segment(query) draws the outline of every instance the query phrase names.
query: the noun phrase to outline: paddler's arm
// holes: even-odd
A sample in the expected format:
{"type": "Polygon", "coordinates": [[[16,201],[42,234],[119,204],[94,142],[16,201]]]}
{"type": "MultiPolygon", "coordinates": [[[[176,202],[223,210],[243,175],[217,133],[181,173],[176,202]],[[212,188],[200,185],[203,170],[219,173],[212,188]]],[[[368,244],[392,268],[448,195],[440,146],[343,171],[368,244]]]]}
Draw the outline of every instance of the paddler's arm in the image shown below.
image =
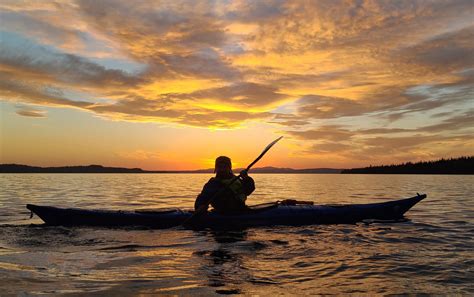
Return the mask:
{"type": "MultiPolygon", "coordinates": [[[[194,208],[196,210],[198,210],[201,206],[206,204],[205,201],[207,201],[206,197],[205,197],[202,193],[198,195],[195,201],[194,208]]],[[[208,207],[209,207],[207,204],[207,209],[208,207]]],[[[206,208],[206,212],[207,210],[206,208]]]]}
{"type": "Polygon", "coordinates": [[[240,172],[240,176],[242,185],[243,191],[247,196],[251,194],[255,189],[255,185],[254,181],[248,174],[246,170],[244,170],[240,172]]]}
{"type": "Polygon", "coordinates": [[[207,205],[207,209],[209,206],[209,202],[210,200],[216,192],[215,182],[211,178],[204,186],[201,192],[197,197],[195,201],[194,207],[195,209],[196,210],[203,205],[207,205]]]}

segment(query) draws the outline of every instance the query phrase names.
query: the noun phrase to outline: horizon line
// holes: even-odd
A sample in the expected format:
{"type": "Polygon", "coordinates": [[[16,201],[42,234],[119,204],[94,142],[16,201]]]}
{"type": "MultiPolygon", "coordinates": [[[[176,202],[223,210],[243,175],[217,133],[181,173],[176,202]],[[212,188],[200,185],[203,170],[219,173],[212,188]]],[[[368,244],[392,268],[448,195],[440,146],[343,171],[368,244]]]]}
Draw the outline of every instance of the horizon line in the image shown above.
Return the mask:
{"type": "MultiPolygon", "coordinates": [[[[203,171],[214,170],[214,168],[187,169],[183,169],[179,170],[175,169],[168,170],[160,169],[143,169],[139,167],[131,167],[109,166],[99,164],[77,165],[72,165],[50,166],[43,166],[31,165],[16,163],[0,163],[0,166],[21,166],[37,168],[45,169],[50,168],[56,168],[79,167],[96,167],[117,169],[136,170],[140,170],[146,172],[188,172],[203,171]]],[[[268,166],[261,167],[256,167],[252,170],[261,169],[268,169],[270,168],[284,170],[293,170],[297,171],[310,170],[324,170],[322,169],[331,170],[344,170],[349,168],[339,168],[325,167],[303,168],[282,167],[268,166]]],[[[232,170],[245,169],[245,167],[237,167],[232,170]]]]}

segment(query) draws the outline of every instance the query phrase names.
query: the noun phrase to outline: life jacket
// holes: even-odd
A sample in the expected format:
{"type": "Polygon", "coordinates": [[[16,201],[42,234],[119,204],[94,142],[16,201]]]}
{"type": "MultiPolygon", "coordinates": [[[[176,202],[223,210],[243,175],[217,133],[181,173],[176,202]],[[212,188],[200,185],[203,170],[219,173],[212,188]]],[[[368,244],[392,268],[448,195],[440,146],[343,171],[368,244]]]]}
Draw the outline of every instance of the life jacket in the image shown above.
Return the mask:
{"type": "MultiPolygon", "coordinates": [[[[229,188],[233,193],[236,198],[242,202],[245,203],[247,196],[243,191],[243,186],[240,179],[236,179],[232,184],[230,184],[229,188]]],[[[232,178],[228,178],[230,179],[219,179],[218,181],[227,186],[231,182],[232,178]]]]}

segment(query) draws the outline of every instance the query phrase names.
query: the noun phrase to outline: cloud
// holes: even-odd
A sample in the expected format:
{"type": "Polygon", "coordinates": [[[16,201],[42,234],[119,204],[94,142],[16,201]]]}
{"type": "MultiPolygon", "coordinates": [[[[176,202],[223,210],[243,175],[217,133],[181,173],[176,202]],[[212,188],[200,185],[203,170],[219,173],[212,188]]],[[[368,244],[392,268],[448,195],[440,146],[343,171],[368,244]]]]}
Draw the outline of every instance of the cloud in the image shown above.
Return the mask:
{"type": "Polygon", "coordinates": [[[93,111],[99,114],[108,115],[116,115],[123,119],[131,119],[140,120],[140,118],[146,119],[161,118],[163,119],[180,117],[178,116],[182,115],[177,111],[169,109],[166,109],[166,107],[161,107],[154,102],[150,100],[142,99],[136,100],[122,100],[114,104],[97,104],[91,105],[87,107],[88,110],[93,111]]]}
{"type": "Polygon", "coordinates": [[[57,52],[35,44],[23,38],[8,34],[2,36],[7,40],[0,50],[0,68],[13,74],[20,78],[27,79],[31,81],[35,80],[44,82],[62,84],[71,87],[79,86],[94,87],[106,87],[111,88],[125,86],[129,87],[143,82],[144,79],[127,73],[123,71],[114,69],[108,69],[89,60],[75,55],[57,52]]]}
{"type": "Polygon", "coordinates": [[[203,126],[215,128],[233,128],[237,127],[242,123],[249,120],[265,119],[271,117],[271,113],[261,112],[252,112],[252,113],[241,111],[225,111],[219,112],[202,109],[194,112],[189,112],[185,114],[179,119],[179,123],[195,126],[203,126]]]}
{"type": "Polygon", "coordinates": [[[261,84],[251,83],[236,83],[227,86],[199,91],[189,94],[189,97],[197,100],[202,99],[211,99],[232,105],[234,104],[243,107],[252,107],[269,105],[285,98],[285,94],[278,93],[278,89],[275,87],[261,84]]]}
{"type": "Polygon", "coordinates": [[[441,114],[456,106],[467,105],[472,98],[474,77],[472,1],[401,1],[391,2],[369,1],[234,1],[230,2],[198,1],[190,5],[188,1],[101,1],[80,0],[68,2],[43,2],[22,3],[1,1],[0,8],[4,33],[0,57],[0,94],[3,100],[80,108],[107,118],[135,121],[152,121],[203,127],[241,127],[246,121],[261,120],[284,127],[294,139],[319,141],[319,151],[341,150],[355,141],[384,133],[409,135],[415,133],[457,133],[464,130],[461,119],[432,118],[431,128],[421,123],[404,122],[410,115],[441,114]],[[118,67],[106,67],[100,56],[146,65],[141,73],[130,73],[118,67]],[[280,112],[287,104],[292,106],[291,115],[280,112]],[[71,93],[85,94],[83,99],[72,98],[71,93]],[[350,129],[345,126],[352,119],[354,124],[350,129]],[[321,127],[321,119],[331,123],[321,127]],[[373,126],[369,129],[364,123],[369,121],[373,126]],[[165,84],[180,82],[175,86],[165,84]]]}
{"type": "Polygon", "coordinates": [[[270,123],[273,123],[285,126],[292,127],[296,127],[306,125],[311,123],[307,121],[295,120],[287,120],[285,121],[270,121],[270,123]]]}
{"type": "Polygon", "coordinates": [[[273,1],[260,1],[256,2],[252,1],[247,1],[235,1],[231,6],[228,12],[226,12],[225,17],[228,19],[241,22],[262,22],[274,19],[282,16],[285,12],[285,1],[281,0],[273,1]]]}
{"type": "Polygon", "coordinates": [[[79,11],[91,26],[125,46],[130,54],[139,59],[151,57],[157,53],[168,53],[172,52],[176,54],[190,53],[197,49],[218,47],[225,42],[226,37],[221,21],[213,12],[213,3],[204,1],[191,5],[186,1],[165,1],[157,5],[145,1],[138,3],[133,3],[125,1],[102,1],[98,3],[94,1],[84,0],[78,2],[79,11]],[[123,26],[123,15],[127,15],[127,26],[123,26]],[[113,11],[109,8],[113,6],[113,11]]]}
{"type": "Polygon", "coordinates": [[[213,78],[225,80],[231,80],[240,76],[240,74],[238,70],[234,68],[227,62],[213,49],[206,49],[208,50],[203,50],[190,54],[185,54],[181,55],[177,54],[165,54],[163,53],[154,55],[154,59],[160,61],[158,65],[161,69],[154,73],[160,77],[163,75],[163,71],[169,76],[190,76],[204,78],[213,78]]]}
{"type": "MultiPolygon", "coordinates": [[[[377,137],[366,139],[360,143],[362,148],[359,152],[359,155],[369,156],[371,158],[387,158],[387,156],[401,156],[405,159],[407,155],[416,155],[415,151],[428,152],[433,152],[441,150],[443,155],[452,154],[446,147],[457,146],[465,151],[473,141],[470,135],[449,136],[439,135],[423,135],[415,134],[415,135],[400,137],[377,137]]],[[[451,150],[456,152],[456,149],[451,150]]]]}
{"type": "MultiPolygon", "coordinates": [[[[472,154],[472,147],[474,140],[472,136],[474,132],[474,109],[456,111],[442,115],[443,119],[437,122],[408,128],[394,127],[360,128],[356,125],[325,125],[309,128],[308,125],[284,131],[289,137],[301,141],[301,153],[309,157],[316,158],[326,157],[332,159],[350,163],[363,161],[368,164],[382,164],[421,160],[451,156],[466,155],[472,154]]],[[[292,116],[281,116],[281,120],[290,119],[292,116]]]]}
{"type": "Polygon", "coordinates": [[[81,31],[63,27],[59,27],[42,19],[28,13],[23,12],[7,11],[0,11],[0,19],[2,19],[2,30],[10,30],[14,32],[20,32],[35,38],[40,41],[50,44],[66,44],[82,47],[81,31]],[[35,33],[32,32],[34,27],[35,33]]]}
{"type": "Polygon", "coordinates": [[[300,120],[299,117],[293,114],[278,113],[274,113],[272,120],[268,122],[270,123],[279,124],[279,125],[291,127],[296,127],[306,125],[311,123],[308,121],[300,120]]]}
{"type": "Polygon", "coordinates": [[[325,141],[327,142],[317,143],[319,144],[314,144],[305,152],[312,154],[332,154],[336,153],[340,154],[354,149],[353,145],[337,142],[325,141]]]}
{"type": "Polygon", "coordinates": [[[445,119],[438,123],[411,128],[371,128],[367,129],[347,126],[348,125],[322,125],[316,128],[293,130],[288,130],[285,132],[295,137],[303,140],[324,141],[345,141],[359,139],[369,139],[378,134],[395,134],[408,133],[412,135],[417,134],[431,134],[429,135],[439,134],[445,132],[458,131],[462,134],[468,133],[462,130],[474,130],[474,110],[471,109],[445,119]]]}
{"type": "Polygon", "coordinates": [[[351,99],[339,97],[324,96],[313,94],[308,94],[301,97],[295,102],[296,106],[296,115],[299,120],[320,119],[335,119],[343,117],[360,116],[379,113],[381,118],[386,118],[392,121],[399,120],[408,114],[413,113],[430,111],[441,108],[445,106],[469,102],[474,95],[474,80],[471,71],[451,73],[450,81],[445,83],[433,83],[426,85],[418,85],[393,86],[387,87],[375,86],[358,99],[351,99]]]}
{"type": "Polygon", "coordinates": [[[354,132],[337,125],[325,125],[327,126],[322,126],[316,129],[305,130],[301,131],[287,131],[288,134],[292,136],[302,140],[331,141],[343,141],[350,140],[355,134],[354,132]]]}
{"type": "MultiPolygon", "coordinates": [[[[406,128],[383,128],[361,129],[357,130],[357,132],[363,135],[380,134],[391,134],[424,132],[429,133],[439,133],[446,132],[457,131],[462,134],[464,130],[473,130],[474,124],[474,110],[472,109],[462,113],[443,120],[439,123],[410,129],[406,128]]],[[[453,113],[444,113],[443,116],[450,115],[453,113]]]]}
{"type": "Polygon", "coordinates": [[[462,114],[444,120],[440,123],[427,126],[423,127],[417,130],[427,132],[431,132],[454,131],[461,131],[465,129],[474,129],[474,108],[462,114]]]}
{"type": "Polygon", "coordinates": [[[65,97],[60,90],[51,89],[46,86],[38,86],[26,83],[16,80],[10,79],[8,73],[0,72],[0,98],[10,101],[26,103],[32,103],[38,105],[50,106],[50,105],[67,107],[86,108],[92,104],[90,102],[82,101],[77,101],[71,100],[65,97]]]}
{"type": "Polygon", "coordinates": [[[442,1],[435,2],[413,1],[382,2],[372,1],[313,1],[286,3],[282,6],[275,5],[279,13],[273,13],[271,19],[260,19],[256,17],[248,21],[259,22],[260,28],[252,40],[264,45],[264,50],[268,50],[283,52],[297,52],[315,49],[345,48],[351,50],[370,47],[389,48],[395,44],[419,39],[433,32],[444,29],[446,23],[469,24],[469,17],[472,16],[469,10],[472,3],[467,0],[450,2],[442,1]]]}
{"type": "Polygon", "coordinates": [[[414,45],[395,50],[391,55],[398,57],[399,60],[410,64],[416,64],[428,68],[432,71],[444,73],[461,69],[474,67],[474,56],[472,53],[474,50],[474,45],[472,41],[474,40],[474,26],[471,26],[448,32],[437,35],[414,45]]]}
{"type": "Polygon", "coordinates": [[[400,129],[375,129],[351,131],[342,127],[332,126],[325,126],[318,129],[297,132],[293,131],[289,134],[304,141],[301,153],[313,158],[324,158],[339,159],[349,163],[362,162],[369,164],[389,164],[401,162],[430,159],[467,154],[472,151],[472,146],[474,142],[472,138],[472,132],[467,131],[453,135],[438,132],[447,131],[451,129],[438,129],[438,127],[430,127],[410,130],[400,129]],[[395,135],[404,132],[403,136],[395,135]]]}
{"type": "Polygon", "coordinates": [[[20,107],[16,112],[18,115],[27,117],[40,118],[45,118],[46,116],[46,112],[44,111],[28,107],[20,107]]]}
{"type": "Polygon", "coordinates": [[[296,102],[298,105],[298,114],[303,118],[334,118],[347,116],[360,115],[372,110],[374,108],[356,101],[343,98],[332,97],[313,95],[307,95],[302,97],[296,102]]]}
{"type": "Polygon", "coordinates": [[[272,117],[272,114],[264,112],[226,111],[216,111],[211,109],[195,107],[188,107],[180,110],[171,108],[174,102],[173,98],[164,98],[161,100],[151,100],[138,97],[123,100],[110,104],[95,104],[87,106],[86,109],[105,116],[112,116],[123,120],[146,121],[152,121],[159,119],[165,122],[191,126],[217,128],[233,128],[248,120],[263,119],[272,117]]]}

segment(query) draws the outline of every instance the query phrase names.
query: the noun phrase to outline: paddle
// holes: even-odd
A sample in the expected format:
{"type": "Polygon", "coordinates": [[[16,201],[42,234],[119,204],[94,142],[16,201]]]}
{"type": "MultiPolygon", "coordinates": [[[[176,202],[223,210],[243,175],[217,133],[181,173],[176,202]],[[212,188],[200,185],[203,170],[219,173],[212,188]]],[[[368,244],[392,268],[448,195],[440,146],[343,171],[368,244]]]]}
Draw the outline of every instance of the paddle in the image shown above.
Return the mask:
{"type": "MultiPolygon", "coordinates": [[[[193,215],[184,221],[181,225],[185,225],[190,223],[194,219],[203,213],[206,212],[210,204],[221,194],[225,191],[240,177],[241,177],[241,174],[237,175],[239,176],[234,176],[228,184],[223,188],[214,194],[206,203],[202,205],[195,211],[193,215]]],[[[275,144],[281,139],[284,137],[282,136],[271,142],[255,160],[249,165],[247,167],[245,170],[247,173],[251,168],[251,167],[259,161],[271,147],[275,144]]]]}

